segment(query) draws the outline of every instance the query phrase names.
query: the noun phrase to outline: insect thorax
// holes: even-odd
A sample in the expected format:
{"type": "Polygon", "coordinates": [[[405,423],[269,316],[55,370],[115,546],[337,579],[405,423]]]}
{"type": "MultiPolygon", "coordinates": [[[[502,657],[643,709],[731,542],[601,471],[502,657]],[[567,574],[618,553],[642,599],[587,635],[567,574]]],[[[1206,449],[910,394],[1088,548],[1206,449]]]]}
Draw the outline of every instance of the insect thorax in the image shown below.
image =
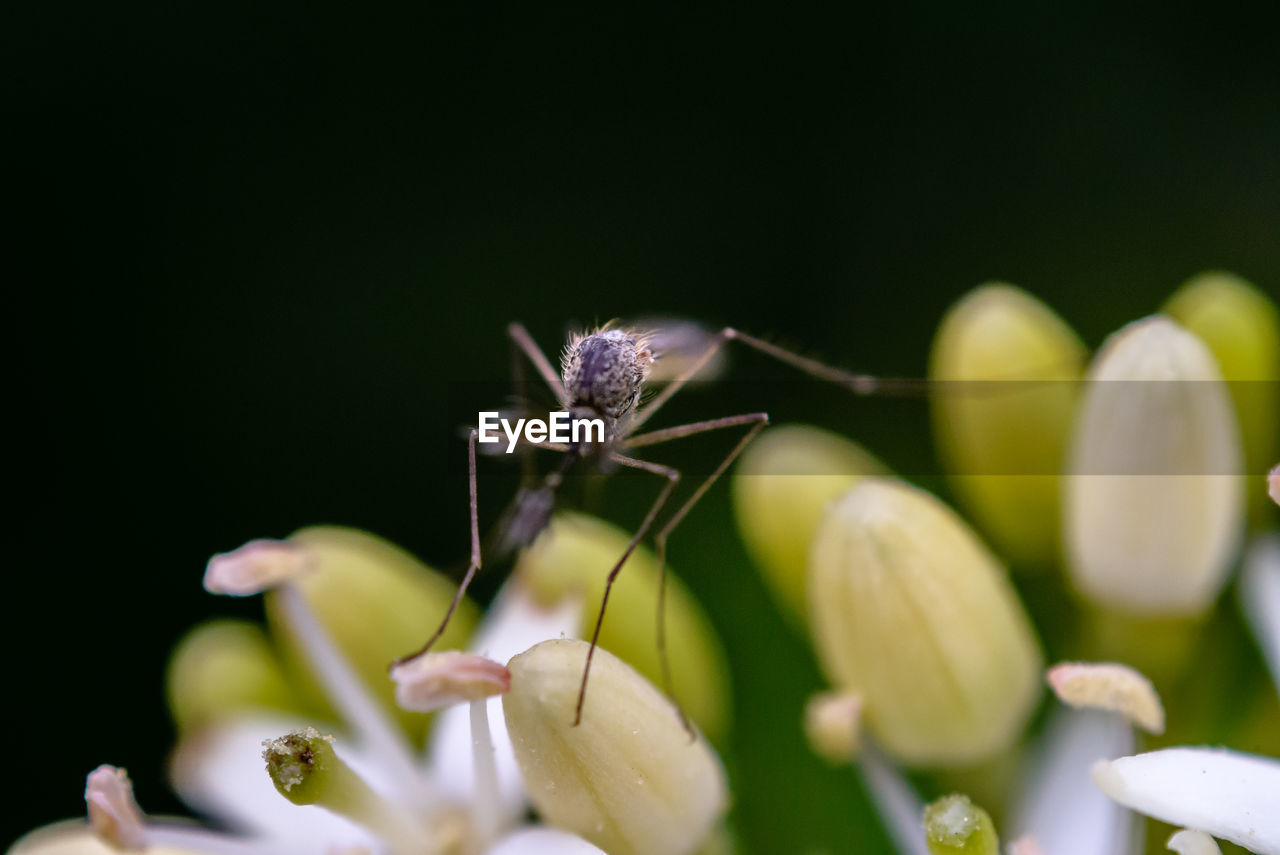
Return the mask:
{"type": "Polygon", "coordinates": [[[633,411],[639,402],[642,386],[653,360],[645,335],[637,332],[606,327],[589,334],[574,336],[567,345],[562,358],[562,378],[567,399],[565,403],[567,411],[586,417],[590,413],[605,420],[607,433],[611,436],[617,423],[633,411]]]}

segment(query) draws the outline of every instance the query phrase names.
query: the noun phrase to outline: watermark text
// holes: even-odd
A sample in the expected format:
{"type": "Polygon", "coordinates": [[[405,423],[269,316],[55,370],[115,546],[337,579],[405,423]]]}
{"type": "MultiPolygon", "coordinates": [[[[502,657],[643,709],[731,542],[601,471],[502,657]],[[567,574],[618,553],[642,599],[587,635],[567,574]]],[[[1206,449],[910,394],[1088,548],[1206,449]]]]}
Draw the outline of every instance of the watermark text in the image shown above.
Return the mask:
{"type": "Polygon", "coordinates": [[[512,453],[523,435],[525,441],[535,444],[549,442],[562,444],[604,441],[604,423],[602,419],[573,419],[569,412],[561,411],[549,413],[549,420],[519,418],[513,423],[496,411],[481,411],[478,415],[478,443],[499,443],[504,433],[508,443],[505,453],[512,453]]]}

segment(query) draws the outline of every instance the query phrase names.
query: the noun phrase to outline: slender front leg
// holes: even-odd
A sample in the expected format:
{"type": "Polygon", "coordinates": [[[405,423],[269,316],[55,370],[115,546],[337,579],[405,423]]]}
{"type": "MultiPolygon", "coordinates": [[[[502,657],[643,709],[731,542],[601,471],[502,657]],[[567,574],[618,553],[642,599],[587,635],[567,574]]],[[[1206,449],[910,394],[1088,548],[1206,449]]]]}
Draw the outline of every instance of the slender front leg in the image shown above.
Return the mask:
{"type": "Polygon", "coordinates": [[[450,620],[461,601],[475,574],[481,568],[481,552],[478,528],[477,472],[476,461],[476,446],[478,429],[473,428],[470,432],[468,440],[470,527],[471,556],[468,568],[462,582],[456,592],[440,625],[425,643],[414,653],[402,657],[392,662],[392,667],[405,663],[427,652],[444,633],[450,620]]]}
{"type": "Polygon", "coordinates": [[[508,325],[508,335],[524,353],[556,396],[558,402],[564,403],[567,397],[561,379],[545,355],[522,324],[514,322],[508,325]]]}
{"type": "Polygon", "coordinates": [[[659,569],[659,587],[657,609],[657,643],[665,690],[673,700],[682,723],[692,736],[692,731],[675,694],[670,669],[670,660],[666,640],[665,613],[665,597],[667,574],[665,559],[667,538],[675,528],[769,421],[768,413],[753,413],[696,422],[632,437],[625,443],[626,447],[650,445],[715,430],[744,425],[751,425],[750,429],[695,491],[660,528],[655,535],[655,548],[659,569]]]}
{"type": "Polygon", "coordinates": [[[614,452],[610,456],[613,461],[625,466],[649,472],[665,477],[667,481],[623,553],[608,575],[584,668],[573,724],[577,726],[581,720],[590,668],[601,630],[611,589],[622,567],[652,526],[657,515],[680,480],[680,472],[672,467],[633,458],[614,452]]]}

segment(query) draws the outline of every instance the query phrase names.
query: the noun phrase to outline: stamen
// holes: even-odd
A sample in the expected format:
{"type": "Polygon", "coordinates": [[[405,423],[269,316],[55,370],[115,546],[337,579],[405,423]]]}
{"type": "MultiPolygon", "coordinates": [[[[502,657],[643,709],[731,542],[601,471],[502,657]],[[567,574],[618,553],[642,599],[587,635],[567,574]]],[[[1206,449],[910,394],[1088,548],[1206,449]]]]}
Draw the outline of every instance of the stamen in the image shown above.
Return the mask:
{"type": "Polygon", "coordinates": [[[1275,684],[1280,691],[1280,536],[1272,534],[1256,538],[1246,553],[1239,591],[1242,607],[1269,667],[1275,684]]]}
{"type": "Polygon", "coordinates": [[[278,843],[233,837],[194,826],[148,823],[134,798],[131,784],[125,770],[103,764],[87,777],[85,794],[90,824],[95,835],[112,847],[129,851],[142,851],[155,848],[163,848],[207,855],[290,855],[278,843]]]}
{"type": "Polygon", "coordinates": [[[1062,702],[1076,708],[1094,708],[1119,713],[1134,724],[1153,734],[1164,733],[1165,715],[1159,696],[1150,681],[1135,669],[1116,663],[1059,663],[1047,671],[1047,682],[1062,702]]]}
{"type": "Polygon", "coordinates": [[[857,755],[861,739],[862,695],[850,692],[829,692],[813,696],[806,705],[804,721],[806,737],[812,750],[834,765],[851,763],[857,755]]]}
{"type": "Polygon", "coordinates": [[[331,736],[322,735],[312,728],[264,742],[263,756],[267,771],[278,792],[294,804],[319,806],[359,823],[387,841],[393,851],[403,853],[429,851],[427,832],[407,810],[384,799],[342,761],[333,750],[331,736]]]}
{"type": "Polygon", "coordinates": [[[406,793],[414,803],[427,803],[430,798],[428,786],[418,767],[413,753],[403,733],[387,716],[384,709],[368,692],[365,686],[314,614],[302,593],[291,585],[285,585],[277,592],[287,620],[297,636],[313,669],[326,690],[327,696],[353,730],[358,740],[379,758],[384,768],[395,778],[397,791],[406,793]]]}
{"type": "Polygon", "coordinates": [[[923,809],[921,801],[901,774],[874,745],[866,744],[862,750],[858,766],[865,786],[889,835],[899,852],[905,855],[930,855],[925,836],[920,820],[923,809]]]}
{"type": "MultiPolygon", "coordinates": [[[[473,761],[475,772],[474,818],[478,849],[485,852],[500,830],[500,797],[494,747],[489,725],[487,697],[470,701],[470,717],[472,736],[473,761]]],[[[509,672],[507,678],[509,686],[509,672]]]]}
{"type": "Polygon", "coordinates": [[[1173,833],[1166,844],[1168,849],[1181,855],[1221,855],[1221,851],[1217,844],[1211,836],[1203,832],[1187,829],[1183,829],[1173,833]]]}
{"type": "Polygon", "coordinates": [[[1015,840],[1009,844],[1008,851],[1008,855],[1044,855],[1043,851],[1040,847],[1036,838],[1030,835],[1026,835],[1015,840]]]}
{"type": "Polygon", "coordinates": [[[466,701],[473,701],[505,693],[510,687],[510,674],[506,667],[484,656],[456,651],[447,651],[436,653],[426,653],[393,666],[389,675],[396,684],[396,701],[402,708],[418,712],[427,712],[466,701]]]}
{"type": "Polygon", "coordinates": [[[215,555],[209,560],[204,579],[204,588],[211,593],[235,596],[251,596],[275,587],[309,570],[312,562],[305,549],[291,542],[262,539],[248,542],[234,551],[215,555]]]}
{"type": "Polygon", "coordinates": [[[90,823],[96,835],[114,847],[130,851],[140,851],[146,848],[147,840],[144,817],[134,798],[131,783],[125,770],[108,765],[102,765],[89,774],[86,781],[85,797],[90,823]]]}

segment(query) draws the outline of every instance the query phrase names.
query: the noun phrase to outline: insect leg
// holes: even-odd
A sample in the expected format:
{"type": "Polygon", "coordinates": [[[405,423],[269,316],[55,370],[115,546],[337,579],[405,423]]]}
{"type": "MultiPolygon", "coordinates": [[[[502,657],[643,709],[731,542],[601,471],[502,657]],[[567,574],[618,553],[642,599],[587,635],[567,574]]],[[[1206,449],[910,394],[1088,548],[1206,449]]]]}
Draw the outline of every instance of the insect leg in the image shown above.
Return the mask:
{"type": "Polygon", "coordinates": [[[566,396],[565,389],[559,376],[545,355],[523,325],[517,322],[508,324],[508,335],[523,352],[536,369],[555,395],[558,401],[564,402],[566,396]]]}
{"type": "Polygon", "coordinates": [[[678,470],[664,465],[632,458],[615,452],[610,455],[611,459],[622,465],[660,475],[667,480],[627,547],[608,575],[583,672],[573,725],[577,726],[581,720],[591,662],[597,645],[611,588],[622,567],[652,526],[657,515],[680,480],[681,474],[678,470]]]}
{"type": "Polygon", "coordinates": [[[816,378],[842,386],[859,395],[890,393],[918,394],[929,389],[927,381],[905,378],[885,378],[845,371],[828,365],[730,327],[726,327],[717,335],[699,358],[679,377],[666,386],[642,411],[638,412],[630,427],[636,429],[691,380],[704,365],[730,340],[738,341],[757,351],[798,369],[816,378]]]}
{"type": "Polygon", "coordinates": [[[476,447],[478,429],[473,428],[470,432],[468,440],[468,458],[471,556],[467,571],[454,596],[440,625],[420,649],[393,662],[393,667],[411,660],[427,652],[445,631],[451,618],[462,599],[468,587],[481,565],[481,553],[478,526],[478,517],[476,447]]]}
{"type": "Polygon", "coordinates": [[[691,423],[632,437],[623,444],[626,448],[649,445],[715,430],[743,425],[751,425],[750,429],[695,491],[659,529],[655,535],[655,549],[659,570],[659,587],[657,607],[657,643],[665,690],[675,703],[677,711],[685,728],[692,736],[692,730],[675,695],[671,678],[669,654],[666,643],[665,598],[667,571],[665,560],[667,539],[675,528],[769,421],[768,413],[753,413],[691,423]]]}

